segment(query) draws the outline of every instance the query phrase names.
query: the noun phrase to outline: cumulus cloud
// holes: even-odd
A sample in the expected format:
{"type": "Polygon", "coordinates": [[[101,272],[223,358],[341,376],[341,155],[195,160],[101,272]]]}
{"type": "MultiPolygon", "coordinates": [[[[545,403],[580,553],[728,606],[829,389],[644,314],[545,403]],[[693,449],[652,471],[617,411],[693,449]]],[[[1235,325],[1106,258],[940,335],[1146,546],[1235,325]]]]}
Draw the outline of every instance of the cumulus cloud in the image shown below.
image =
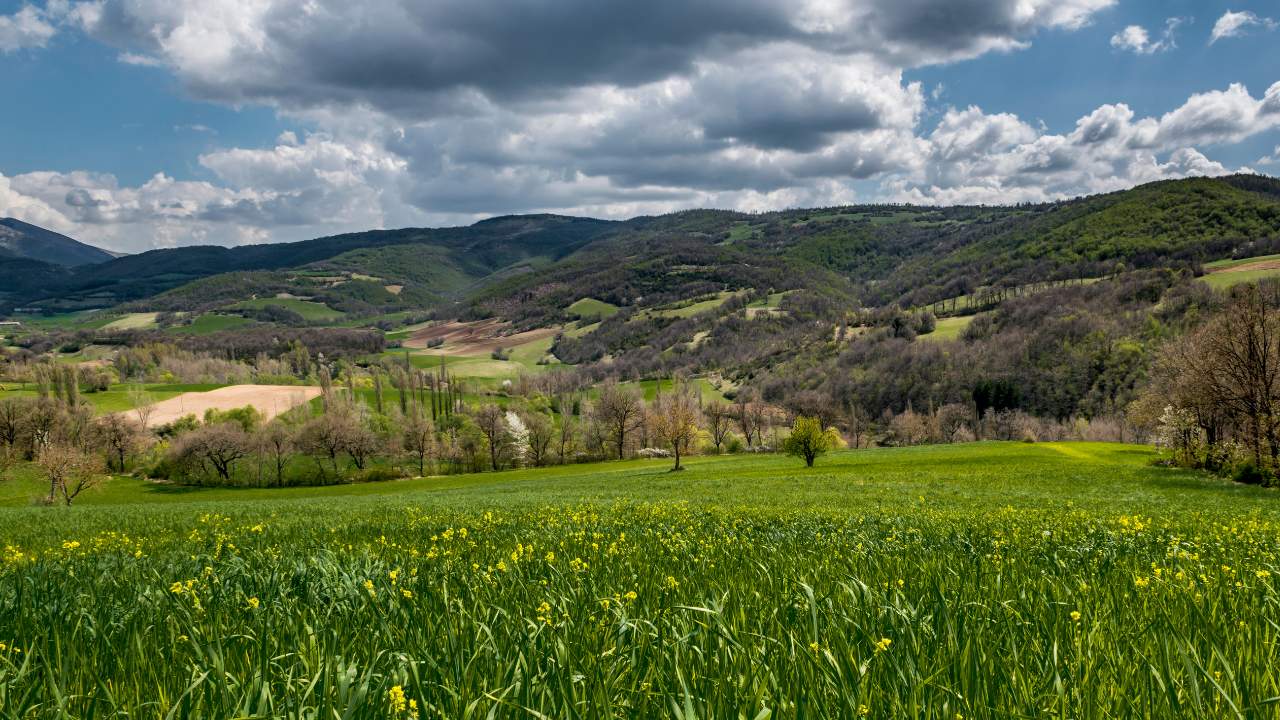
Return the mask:
{"type": "Polygon", "coordinates": [[[1210,45],[1222,39],[1237,37],[1245,34],[1250,28],[1259,27],[1268,30],[1274,30],[1277,26],[1277,22],[1270,18],[1261,17],[1250,11],[1241,11],[1237,12],[1227,10],[1216,22],[1211,32],[1210,45]]]}
{"type": "MultiPolygon", "coordinates": [[[[641,6],[627,0],[562,0],[526,4],[483,0],[368,0],[102,0],[46,7],[45,14],[113,46],[122,62],[163,67],[197,97],[215,102],[267,104],[312,132],[286,132],[268,146],[215,148],[197,158],[205,181],[179,181],[161,173],[135,188],[102,173],[29,173],[0,179],[0,210],[121,251],[192,242],[229,244],[294,239],[373,227],[467,223],[495,213],[542,211],[621,217],[702,206],[758,210],[888,199],[935,203],[1041,201],[1118,188],[1153,179],[1229,172],[1196,148],[1239,141],[1275,127],[1280,116],[1280,82],[1256,98],[1241,84],[1194,96],[1162,116],[1140,118],[1125,104],[1105,104],[1080,119],[1069,132],[1053,133],[1014,115],[974,107],[938,108],[939,96],[906,79],[909,69],[1022,48],[1043,30],[1081,28],[1115,0],[659,0],[641,6]]],[[[1118,47],[1147,55],[1174,46],[1175,17],[1159,38],[1124,31],[1118,47]]]]}
{"type": "Polygon", "coordinates": [[[44,13],[32,6],[24,6],[15,13],[8,15],[0,15],[0,53],[10,53],[21,49],[44,47],[57,31],[47,19],[44,13]]]}
{"type": "Polygon", "coordinates": [[[1111,37],[1110,43],[1113,48],[1129,51],[1141,55],[1148,55],[1177,48],[1175,34],[1178,27],[1187,21],[1183,18],[1175,17],[1166,20],[1165,28],[1159,39],[1153,40],[1147,30],[1139,25],[1130,25],[1111,37]]]}

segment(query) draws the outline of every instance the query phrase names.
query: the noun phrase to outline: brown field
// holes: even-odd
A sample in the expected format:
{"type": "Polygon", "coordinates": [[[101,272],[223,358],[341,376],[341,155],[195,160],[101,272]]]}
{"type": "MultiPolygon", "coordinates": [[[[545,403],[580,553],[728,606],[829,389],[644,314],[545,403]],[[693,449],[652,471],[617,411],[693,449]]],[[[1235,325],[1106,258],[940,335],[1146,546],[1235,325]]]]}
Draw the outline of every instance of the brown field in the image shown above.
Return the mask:
{"type": "Polygon", "coordinates": [[[510,324],[494,319],[466,322],[454,321],[420,329],[402,343],[405,347],[421,349],[426,348],[429,341],[439,338],[444,340],[444,344],[431,350],[443,355],[472,356],[485,356],[500,348],[508,349],[553,336],[558,332],[559,328],[543,328],[517,333],[509,333],[510,324]]]}
{"type": "Polygon", "coordinates": [[[236,385],[205,392],[190,392],[153,404],[147,423],[152,427],[167,424],[191,413],[201,418],[207,409],[227,410],[252,405],[268,419],[319,396],[321,392],[320,388],[308,386],[236,385]]]}
{"type": "Polygon", "coordinates": [[[1215,268],[1210,270],[1210,274],[1223,273],[1238,273],[1258,271],[1275,270],[1280,269],[1280,259],[1270,259],[1261,261],[1220,268],[1215,268]]]}

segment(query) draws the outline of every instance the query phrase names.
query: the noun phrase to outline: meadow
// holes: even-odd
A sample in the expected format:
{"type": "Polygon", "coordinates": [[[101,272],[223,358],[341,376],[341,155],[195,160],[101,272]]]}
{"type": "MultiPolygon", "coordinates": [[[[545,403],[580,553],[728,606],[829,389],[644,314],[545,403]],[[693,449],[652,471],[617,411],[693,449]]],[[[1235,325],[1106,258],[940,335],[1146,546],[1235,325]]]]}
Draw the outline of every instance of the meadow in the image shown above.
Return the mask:
{"type": "Polygon", "coordinates": [[[0,522],[0,714],[6,717],[655,717],[1090,718],[1113,717],[1276,717],[1280,686],[1276,581],[1279,522],[1274,491],[1226,483],[1199,473],[1155,467],[1151,449],[1119,444],[981,444],[837,452],[807,471],[790,458],[767,455],[693,458],[682,474],[657,461],[632,461],[333,487],[260,490],[186,489],[119,478],[68,510],[22,506],[22,489],[6,488],[0,522]]]}

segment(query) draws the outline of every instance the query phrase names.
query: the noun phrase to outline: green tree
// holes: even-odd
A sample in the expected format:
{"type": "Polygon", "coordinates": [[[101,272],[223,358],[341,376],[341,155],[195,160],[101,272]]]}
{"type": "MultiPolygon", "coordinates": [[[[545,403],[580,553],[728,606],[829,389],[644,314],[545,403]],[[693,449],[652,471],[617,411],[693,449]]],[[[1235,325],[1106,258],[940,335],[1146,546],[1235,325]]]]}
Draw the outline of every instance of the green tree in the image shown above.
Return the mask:
{"type": "Polygon", "coordinates": [[[790,436],[783,442],[783,449],[789,455],[803,458],[808,467],[812,467],[817,457],[841,446],[841,440],[835,428],[828,428],[824,430],[819,419],[815,417],[797,416],[793,424],[790,436]]]}

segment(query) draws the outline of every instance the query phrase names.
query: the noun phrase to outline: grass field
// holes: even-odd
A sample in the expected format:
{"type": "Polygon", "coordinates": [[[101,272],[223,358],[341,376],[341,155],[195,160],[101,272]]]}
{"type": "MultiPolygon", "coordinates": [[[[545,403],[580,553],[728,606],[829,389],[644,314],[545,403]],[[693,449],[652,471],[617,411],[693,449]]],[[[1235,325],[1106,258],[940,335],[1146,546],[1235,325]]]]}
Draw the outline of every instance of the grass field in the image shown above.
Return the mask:
{"type": "MultiPolygon", "coordinates": [[[[109,390],[91,393],[85,392],[81,394],[81,399],[93,406],[96,413],[103,414],[132,410],[135,406],[133,394],[134,387],[129,385],[113,385],[109,390]]],[[[164,384],[152,383],[138,386],[152,402],[158,402],[172,398],[187,392],[203,392],[223,387],[219,384],[164,384]]],[[[5,384],[0,386],[0,399],[8,397],[36,396],[36,390],[29,385],[5,384]]]]}
{"type": "Polygon", "coordinates": [[[949,341],[959,339],[964,331],[972,322],[976,315],[940,318],[936,321],[936,325],[933,332],[918,337],[923,341],[949,341]]]}
{"type": "Polygon", "coordinates": [[[305,320],[316,322],[335,321],[344,318],[345,314],[320,303],[294,298],[259,298],[239,302],[231,307],[235,308],[244,309],[261,309],[269,305],[281,307],[297,313],[305,320]]]}
{"type": "Polygon", "coordinates": [[[158,313],[154,312],[143,312],[141,313],[130,313],[122,316],[102,326],[103,329],[110,330],[120,330],[145,329],[154,327],[158,313]]]}
{"type": "MultiPolygon", "coordinates": [[[[1082,444],[977,444],[838,453],[807,471],[785,456],[694,458],[685,473],[670,474],[662,461],[639,461],[312,489],[245,490],[181,489],[120,479],[74,508],[0,508],[0,706],[9,717],[348,717],[590,717],[1159,718],[1274,717],[1280,689],[1280,628],[1275,623],[1279,523],[1275,492],[1151,466],[1144,447],[1082,444]]],[[[34,480],[9,480],[4,502],[17,505],[41,489],[34,480]]]]}
{"type": "Polygon", "coordinates": [[[581,317],[597,317],[603,319],[611,316],[617,313],[619,309],[616,305],[592,298],[582,298],[571,304],[565,311],[571,315],[581,317]]]}
{"type": "Polygon", "coordinates": [[[201,335],[233,329],[251,324],[253,322],[241,316],[206,313],[195,318],[189,325],[177,326],[170,328],[170,332],[191,335],[201,335]]]}

